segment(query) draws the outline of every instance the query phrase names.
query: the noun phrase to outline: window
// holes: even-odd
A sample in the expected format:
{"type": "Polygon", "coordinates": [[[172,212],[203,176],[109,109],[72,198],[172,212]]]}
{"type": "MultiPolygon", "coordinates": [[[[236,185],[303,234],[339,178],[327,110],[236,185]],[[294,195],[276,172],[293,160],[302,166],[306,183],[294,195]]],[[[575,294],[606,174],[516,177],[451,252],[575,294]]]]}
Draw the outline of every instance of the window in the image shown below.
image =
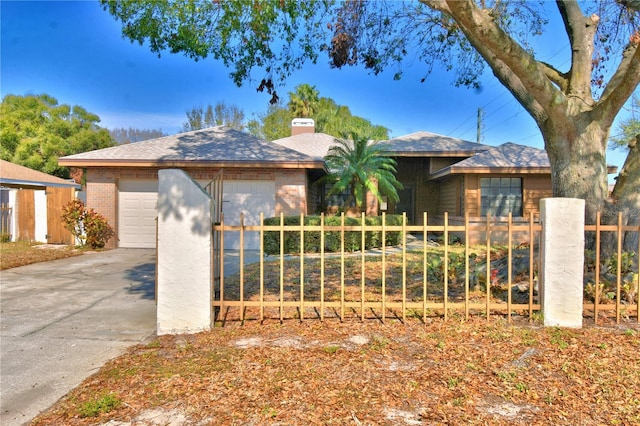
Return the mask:
{"type": "Polygon", "coordinates": [[[345,208],[354,207],[355,203],[353,199],[351,201],[351,206],[346,206],[345,204],[349,198],[350,194],[350,190],[348,189],[340,193],[334,194],[330,196],[327,196],[331,189],[333,185],[326,183],[324,189],[325,205],[328,207],[334,207],[345,208]]]}
{"type": "Polygon", "coordinates": [[[502,216],[508,216],[509,211],[514,216],[522,216],[522,178],[480,178],[481,194],[481,214],[483,217],[489,215],[493,217],[502,216]]]}

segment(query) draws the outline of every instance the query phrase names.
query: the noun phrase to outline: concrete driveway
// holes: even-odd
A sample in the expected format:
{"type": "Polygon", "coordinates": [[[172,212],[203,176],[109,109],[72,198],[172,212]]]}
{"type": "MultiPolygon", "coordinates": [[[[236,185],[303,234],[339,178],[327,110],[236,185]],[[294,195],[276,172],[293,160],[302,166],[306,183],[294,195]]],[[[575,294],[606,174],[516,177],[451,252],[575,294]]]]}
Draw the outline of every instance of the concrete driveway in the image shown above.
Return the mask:
{"type": "Polygon", "coordinates": [[[155,249],[117,249],[103,252],[89,252],[81,256],[0,271],[0,425],[9,426],[25,424],[46,409],[96,371],[108,360],[120,355],[126,348],[154,334],[156,329],[155,280],[155,249]]]}

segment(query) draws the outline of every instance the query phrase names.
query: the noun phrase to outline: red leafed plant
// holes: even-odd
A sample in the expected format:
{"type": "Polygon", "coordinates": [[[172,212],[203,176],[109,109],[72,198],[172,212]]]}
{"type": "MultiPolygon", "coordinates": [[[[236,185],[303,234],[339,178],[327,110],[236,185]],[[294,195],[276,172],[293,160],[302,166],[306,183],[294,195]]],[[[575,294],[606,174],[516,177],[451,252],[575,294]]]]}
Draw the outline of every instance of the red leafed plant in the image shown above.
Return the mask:
{"type": "Polygon", "coordinates": [[[103,248],[111,237],[115,236],[115,232],[104,217],[90,208],[86,208],[82,201],[76,199],[68,203],[63,209],[62,219],[65,226],[80,243],[83,246],[88,246],[94,249],[103,248]]]}

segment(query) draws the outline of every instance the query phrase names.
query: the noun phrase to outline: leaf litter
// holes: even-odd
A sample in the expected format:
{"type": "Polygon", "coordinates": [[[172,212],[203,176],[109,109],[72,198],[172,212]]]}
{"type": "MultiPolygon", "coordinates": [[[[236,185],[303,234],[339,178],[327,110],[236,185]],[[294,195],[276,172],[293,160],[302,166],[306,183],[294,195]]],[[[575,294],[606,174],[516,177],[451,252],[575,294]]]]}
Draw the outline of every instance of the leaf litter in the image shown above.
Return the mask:
{"type": "Polygon", "coordinates": [[[586,327],[579,330],[541,327],[529,323],[509,324],[499,316],[489,319],[429,319],[426,324],[410,318],[407,322],[343,321],[277,321],[234,323],[195,335],[155,337],[110,362],[34,421],[33,425],[106,425],[111,426],[150,425],[409,425],[424,424],[561,425],[640,424],[640,333],[637,322],[619,327],[586,327]],[[78,407],[107,391],[121,401],[117,408],[93,417],[81,417],[78,407]]]}

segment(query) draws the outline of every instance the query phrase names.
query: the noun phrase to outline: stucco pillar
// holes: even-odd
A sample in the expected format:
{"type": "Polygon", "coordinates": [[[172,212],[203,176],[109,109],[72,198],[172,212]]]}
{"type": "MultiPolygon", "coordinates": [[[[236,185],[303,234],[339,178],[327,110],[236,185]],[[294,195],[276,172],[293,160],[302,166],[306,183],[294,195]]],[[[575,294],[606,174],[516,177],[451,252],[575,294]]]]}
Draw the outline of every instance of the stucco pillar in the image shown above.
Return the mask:
{"type": "Polygon", "coordinates": [[[212,248],[210,198],[208,194],[182,170],[159,170],[158,175],[158,237],[157,330],[158,335],[171,334],[194,333],[211,329],[213,319],[212,300],[212,248]]]}
{"type": "Polygon", "coordinates": [[[542,225],[541,248],[540,292],[545,326],[554,326],[578,328],[582,327],[583,305],[584,230],[585,201],[580,199],[558,198],[547,198],[540,201],[540,221],[542,225]]]}

